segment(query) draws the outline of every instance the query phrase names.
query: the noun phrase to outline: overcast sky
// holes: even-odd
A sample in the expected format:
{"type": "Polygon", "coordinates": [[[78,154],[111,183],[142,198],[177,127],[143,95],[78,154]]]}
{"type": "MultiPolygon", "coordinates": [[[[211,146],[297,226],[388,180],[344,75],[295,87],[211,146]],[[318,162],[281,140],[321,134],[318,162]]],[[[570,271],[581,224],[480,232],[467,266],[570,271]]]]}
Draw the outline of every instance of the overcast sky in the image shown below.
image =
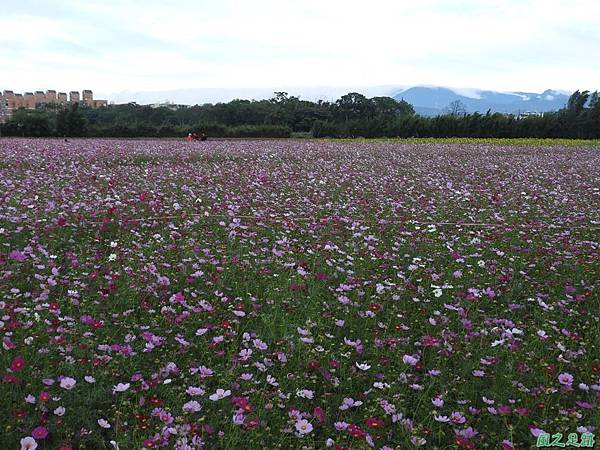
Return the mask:
{"type": "Polygon", "coordinates": [[[125,0],[0,0],[0,89],[12,89],[19,92],[39,89],[80,90],[88,88],[101,93],[211,87],[336,86],[412,85],[419,84],[504,90],[541,91],[548,88],[568,90],[600,88],[600,1],[594,0],[388,0],[217,0],[213,1],[125,0]]]}

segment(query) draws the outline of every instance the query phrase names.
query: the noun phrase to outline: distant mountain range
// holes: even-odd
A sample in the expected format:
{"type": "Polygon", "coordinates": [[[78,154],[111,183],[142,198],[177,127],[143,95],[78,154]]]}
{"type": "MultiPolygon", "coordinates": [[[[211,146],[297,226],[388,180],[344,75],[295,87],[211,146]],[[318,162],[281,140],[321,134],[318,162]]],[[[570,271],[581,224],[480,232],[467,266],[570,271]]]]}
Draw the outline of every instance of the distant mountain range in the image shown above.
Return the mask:
{"type": "Polygon", "coordinates": [[[541,112],[553,111],[563,108],[569,99],[570,94],[564,91],[548,90],[541,93],[517,92],[500,92],[487,90],[465,89],[457,89],[438,87],[419,86],[400,90],[392,95],[397,100],[403,99],[414,106],[416,111],[423,115],[437,115],[444,112],[450,103],[457,101],[461,101],[467,112],[478,112],[485,113],[489,110],[496,112],[517,114],[524,111],[541,112]]]}
{"type": "Polygon", "coordinates": [[[102,95],[115,103],[135,102],[139,104],[152,104],[166,102],[189,105],[211,103],[226,102],[236,99],[252,99],[256,100],[272,98],[274,91],[284,91],[304,99],[314,101],[319,100],[332,101],[349,92],[359,92],[368,97],[379,96],[389,96],[398,100],[403,99],[412,105],[419,114],[430,116],[444,113],[449,104],[457,100],[463,104],[467,112],[477,112],[486,113],[487,111],[517,114],[524,111],[541,112],[553,111],[563,108],[571,93],[557,90],[547,90],[541,93],[519,92],[503,92],[488,90],[426,86],[386,86],[354,87],[288,87],[270,88],[208,88],[134,92],[130,91],[102,95]]]}

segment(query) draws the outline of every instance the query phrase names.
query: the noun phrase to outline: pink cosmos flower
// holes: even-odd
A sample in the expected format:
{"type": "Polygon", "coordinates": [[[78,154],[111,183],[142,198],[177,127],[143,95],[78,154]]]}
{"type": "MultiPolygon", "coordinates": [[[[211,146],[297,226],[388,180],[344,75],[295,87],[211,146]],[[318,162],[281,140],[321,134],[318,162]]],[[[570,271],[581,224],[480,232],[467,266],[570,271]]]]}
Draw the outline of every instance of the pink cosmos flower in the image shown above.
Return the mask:
{"type": "Polygon", "coordinates": [[[574,379],[572,375],[568,373],[563,373],[558,376],[558,380],[561,385],[570,386],[572,385],[574,379]]]}
{"type": "Polygon", "coordinates": [[[404,355],[403,357],[403,361],[404,363],[409,365],[414,366],[418,363],[418,359],[413,357],[409,355],[404,355]]]}
{"type": "Polygon", "coordinates": [[[157,281],[158,281],[159,284],[163,286],[168,286],[170,285],[170,281],[168,277],[164,276],[159,276],[157,281]]]}
{"type": "Polygon", "coordinates": [[[302,419],[297,422],[296,421],[295,427],[298,432],[302,435],[304,435],[310,433],[313,429],[313,428],[312,424],[305,419],[302,419]]]}
{"type": "Polygon", "coordinates": [[[501,444],[502,446],[502,450],[515,450],[515,449],[512,442],[508,440],[503,440],[501,444]]]}
{"type": "Polygon", "coordinates": [[[76,383],[76,380],[72,378],[68,377],[65,377],[61,379],[60,383],[60,387],[61,387],[66,390],[69,390],[73,389],[76,383]]]}
{"type": "Polygon", "coordinates": [[[240,413],[237,413],[233,415],[233,423],[236,425],[243,425],[245,421],[245,417],[244,414],[240,413]]]}
{"type": "Polygon", "coordinates": [[[254,339],[253,342],[254,347],[260,350],[266,350],[268,347],[266,343],[259,339],[254,339]]]}
{"type": "Polygon", "coordinates": [[[479,434],[476,430],[471,427],[469,427],[463,430],[454,430],[456,435],[461,436],[467,439],[471,439],[478,435],[479,434]]]}
{"type": "Polygon", "coordinates": [[[336,430],[341,431],[346,430],[349,426],[349,424],[345,422],[341,422],[339,421],[334,423],[334,428],[335,426],[336,430]]]}
{"type": "Polygon", "coordinates": [[[204,366],[202,366],[198,369],[201,378],[205,378],[213,376],[214,373],[213,370],[204,366]]]}
{"type": "Polygon", "coordinates": [[[231,395],[231,391],[229,390],[217,389],[217,391],[213,394],[209,396],[209,399],[213,401],[217,401],[231,395]]]}
{"type": "Polygon", "coordinates": [[[444,400],[440,398],[435,398],[431,400],[432,404],[437,407],[442,407],[444,404],[444,400]]]}
{"type": "Polygon", "coordinates": [[[355,401],[354,399],[350,398],[344,398],[342,404],[339,408],[341,410],[346,410],[352,407],[358,407],[362,405],[364,403],[361,401],[355,401]]]}
{"type": "Polygon", "coordinates": [[[199,387],[195,387],[191,386],[186,389],[186,393],[189,395],[194,396],[199,396],[204,395],[205,391],[201,388],[199,387]]]}
{"type": "Polygon", "coordinates": [[[466,418],[459,412],[452,412],[451,416],[451,420],[455,423],[460,424],[462,424],[466,422],[466,418]]]}
{"type": "Polygon", "coordinates": [[[200,411],[202,407],[199,402],[193,400],[186,403],[181,407],[183,411],[188,413],[192,413],[200,411]]]}
{"type": "Polygon", "coordinates": [[[536,427],[532,425],[530,425],[530,431],[533,436],[537,438],[540,434],[544,434],[545,432],[545,431],[536,427]]]}

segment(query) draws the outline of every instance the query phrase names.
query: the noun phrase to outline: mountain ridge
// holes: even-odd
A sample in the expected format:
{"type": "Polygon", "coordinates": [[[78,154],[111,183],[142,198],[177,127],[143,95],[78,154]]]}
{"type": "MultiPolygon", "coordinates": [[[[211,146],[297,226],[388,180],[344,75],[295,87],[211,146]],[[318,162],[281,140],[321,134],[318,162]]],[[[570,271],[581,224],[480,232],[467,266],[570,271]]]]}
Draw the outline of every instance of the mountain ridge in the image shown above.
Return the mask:
{"type": "Polygon", "coordinates": [[[488,90],[475,90],[455,89],[443,87],[416,86],[398,91],[391,96],[398,100],[402,99],[413,105],[416,111],[425,115],[432,115],[443,114],[447,109],[449,104],[456,101],[461,101],[467,113],[485,113],[489,110],[495,112],[516,114],[527,111],[540,112],[556,111],[564,107],[569,99],[570,94],[563,91],[548,89],[541,93],[523,92],[504,92],[488,90]]]}

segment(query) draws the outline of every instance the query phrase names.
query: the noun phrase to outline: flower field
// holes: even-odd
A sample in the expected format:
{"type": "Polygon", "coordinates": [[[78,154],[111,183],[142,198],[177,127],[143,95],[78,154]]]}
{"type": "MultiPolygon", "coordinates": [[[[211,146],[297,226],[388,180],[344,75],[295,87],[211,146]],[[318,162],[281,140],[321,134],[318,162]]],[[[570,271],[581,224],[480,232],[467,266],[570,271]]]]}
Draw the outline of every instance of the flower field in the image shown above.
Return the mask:
{"type": "Polygon", "coordinates": [[[0,150],[0,449],[335,449],[533,449],[545,433],[590,440],[600,424],[600,148],[590,146],[321,141],[220,141],[196,143],[169,141],[1,139],[0,150]]]}

